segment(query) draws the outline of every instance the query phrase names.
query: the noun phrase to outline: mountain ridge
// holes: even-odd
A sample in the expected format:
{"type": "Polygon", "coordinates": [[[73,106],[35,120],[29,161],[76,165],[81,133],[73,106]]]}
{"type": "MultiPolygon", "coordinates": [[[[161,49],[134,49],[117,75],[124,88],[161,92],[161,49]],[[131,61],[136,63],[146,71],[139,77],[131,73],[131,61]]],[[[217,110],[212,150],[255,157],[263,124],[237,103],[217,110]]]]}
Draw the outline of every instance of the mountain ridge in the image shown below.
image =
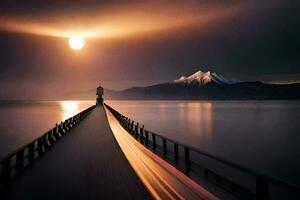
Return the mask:
{"type": "Polygon", "coordinates": [[[258,81],[256,82],[242,82],[234,84],[221,85],[214,82],[206,85],[185,84],[181,84],[170,82],[143,87],[135,87],[129,88],[121,91],[105,90],[105,99],[130,100],[293,100],[300,99],[300,84],[297,83],[293,84],[286,85],[266,84],[258,81]]]}
{"type": "Polygon", "coordinates": [[[193,84],[204,85],[209,84],[213,82],[219,84],[233,84],[242,82],[236,79],[228,79],[220,75],[215,72],[211,72],[211,71],[204,72],[200,70],[199,70],[187,77],[186,76],[182,76],[178,79],[175,79],[174,82],[176,83],[189,84],[193,84]]]}

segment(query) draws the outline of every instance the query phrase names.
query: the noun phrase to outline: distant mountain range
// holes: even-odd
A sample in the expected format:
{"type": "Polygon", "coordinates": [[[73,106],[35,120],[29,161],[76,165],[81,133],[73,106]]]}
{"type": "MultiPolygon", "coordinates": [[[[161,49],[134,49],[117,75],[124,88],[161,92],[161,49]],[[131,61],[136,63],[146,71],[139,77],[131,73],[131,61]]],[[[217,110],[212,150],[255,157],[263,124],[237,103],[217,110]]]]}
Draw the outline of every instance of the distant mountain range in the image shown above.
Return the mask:
{"type": "Polygon", "coordinates": [[[205,85],[213,82],[215,83],[224,85],[225,84],[233,84],[241,82],[241,81],[234,79],[227,79],[222,76],[217,74],[218,73],[211,73],[210,71],[206,72],[203,72],[200,70],[187,77],[183,76],[182,76],[174,81],[175,83],[192,84],[201,85],[205,85]]]}
{"type": "Polygon", "coordinates": [[[132,99],[155,100],[253,100],[281,99],[280,100],[300,99],[300,84],[276,85],[278,84],[267,84],[260,82],[245,82],[235,79],[228,79],[214,72],[203,72],[199,70],[193,74],[187,77],[182,75],[179,79],[174,80],[174,82],[170,82],[159,84],[143,87],[134,87],[121,91],[105,90],[105,99],[132,99]]]}

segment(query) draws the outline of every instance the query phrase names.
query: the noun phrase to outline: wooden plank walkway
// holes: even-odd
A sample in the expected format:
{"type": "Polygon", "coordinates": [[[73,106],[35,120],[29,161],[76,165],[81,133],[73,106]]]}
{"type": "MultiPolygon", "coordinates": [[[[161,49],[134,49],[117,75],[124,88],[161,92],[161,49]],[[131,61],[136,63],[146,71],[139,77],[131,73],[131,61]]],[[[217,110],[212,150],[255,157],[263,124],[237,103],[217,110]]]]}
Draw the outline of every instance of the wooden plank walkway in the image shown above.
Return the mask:
{"type": "Polygon", "coordinates": [[[152,152],[136,140],[121,126],[117,120],[110,111],[106,109],[107,117],[111,128],[123,152],[129,161],[129,162],[144,184],[155,198],[156,199],[178,199],[201,200],[218,200],[220,199],[199,185],[184,174],[178,170],[161,158],[152,152]]]}
{"type": "Polygon", "coordinates": [[[102,106],[97,106],[86,118],[70,131],[70,135],[67,135],[55,144],[55,146],[40,159],[27,169],[13,181],[11,186],[1,195],[1,199],[98,199],[152,199],[151,195],[147,191],[129,164],[114,137],[109,126],[104,110],[102,106]]]}

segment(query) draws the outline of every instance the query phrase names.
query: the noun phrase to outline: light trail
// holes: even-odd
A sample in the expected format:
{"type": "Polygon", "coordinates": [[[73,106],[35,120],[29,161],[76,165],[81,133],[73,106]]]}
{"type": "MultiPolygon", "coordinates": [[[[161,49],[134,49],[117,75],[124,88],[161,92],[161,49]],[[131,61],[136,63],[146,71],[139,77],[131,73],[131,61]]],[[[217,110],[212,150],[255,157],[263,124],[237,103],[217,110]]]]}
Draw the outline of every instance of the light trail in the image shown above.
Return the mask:
{"type": "Polygon", "coordinates": [[[109,124],[116,139],[127,159],[134,170],[145,186],[154,198],[155,199],[206,199],[215,200],[220,199],[212,194],[192,180],[184,174],[145,147],[128,134],[125,129],[121,126],[117,120],[111,113],[111,112],[105,109],[109,124]]]}

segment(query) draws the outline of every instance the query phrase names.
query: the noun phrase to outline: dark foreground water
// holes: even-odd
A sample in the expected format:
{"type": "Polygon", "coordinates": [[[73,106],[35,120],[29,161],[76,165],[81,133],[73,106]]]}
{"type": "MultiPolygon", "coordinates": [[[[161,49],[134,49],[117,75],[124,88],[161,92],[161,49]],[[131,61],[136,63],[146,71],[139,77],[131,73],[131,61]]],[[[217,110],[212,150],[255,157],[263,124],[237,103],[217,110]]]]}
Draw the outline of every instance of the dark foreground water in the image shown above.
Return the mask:
{"type": "MultiPolygon", "coordinates": [[[[145,124],[146,128],[160,134],[207,151],[235,162],[300,185],[300,101],[107,101],[107,103],[132,119],[145,124]]],[[[39,101],[15,102],[0,102],[0,158],[11,151],[44,133],[56,123],[76,114],[94,103],[94,101],[39,101]]]]}

